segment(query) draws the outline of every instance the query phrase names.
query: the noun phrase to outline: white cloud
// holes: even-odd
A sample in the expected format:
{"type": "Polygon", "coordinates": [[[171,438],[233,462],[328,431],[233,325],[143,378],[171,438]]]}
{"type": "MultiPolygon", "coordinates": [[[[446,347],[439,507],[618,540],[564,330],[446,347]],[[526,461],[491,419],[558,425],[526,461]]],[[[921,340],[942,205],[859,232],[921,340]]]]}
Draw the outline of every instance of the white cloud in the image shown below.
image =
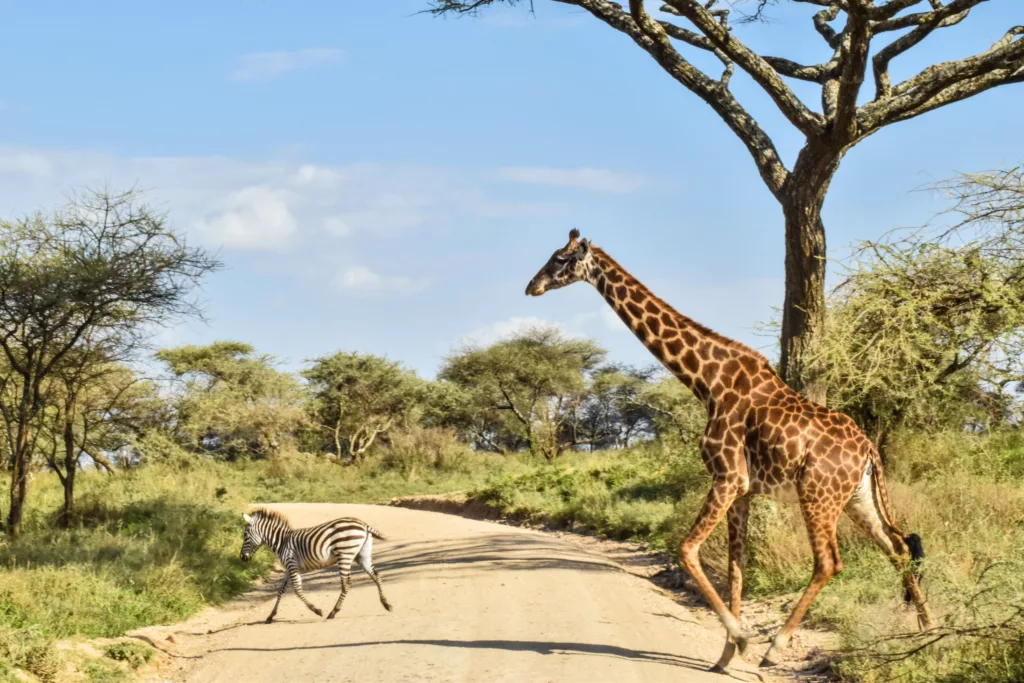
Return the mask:
{"type": "Polygon", "coordinates": [[[286,191],[266,187],[254,186],[231,192],[223,202],[224,210],[211,219],[199,219],[194,226],[211,241],[220,242],[226,246],[240,249],[271,250],[282,248],[296,232],[298,226],[289,209],[286,191]]]}
{"type": "Polygon", "coordinates": [[[342,217],[334,216],[330,216],[324,220],[324,229],[331,234],[340,237],[346,237],[352,235],[352,228],[342,217]]]}
{"type": "Polygon", "coordinates": [[[505,167],[497,170],[497,178],[510,182],[573,188],[597,192],[605,192],[621,194],[634,192],[645,184],[645,178],[639,174],[620,173],[605,169],[590,168],[564,169],[545,167],[505,167]]]}
{"type": "Polygon", "coordinates": [[[383,276],[364,266],[356,266],[347,268],[334,279],[334,285],[344,290],[357,291],[367,293],[394,293],[405,294],[414,292],[426,286],[426,281],[416,281],[405,276],[383,276]]]}
{"type": "Polygon", "coordinates": [[[272,51],[252,53],[240,56],[230,75],[233,80],[243,82],[269,81],[291,71],[312,69],[317,67],[343,64],[345,60],[345,52],[336,48],[310,48],[292,51],[272,51]]]}
{"type": "Polygon", "coordinates": [[[508,319],[496,322],[486,327],[475,330],[461,337],[458,343],[461,345],[486,346],[515,335],[523,333],[535,328],[554,328],[567,337],[579,337],[584,336],[573,330],[571,326],[561,322],[545,320],[534,316],[526,316],[522,317],[512,317],[508,319]]]}
{"type": "Polygon", "coordinates": [[[48,159],[42,154],[26,151],[8,150],[0,150],[0,173],[22,173],[34,176],[43,177],[50,175],[52,171],[52,167],[48,159]]]}
{"type": "Polygon", "coordinates": [[[614,310],[609,306],[607,307],[603,307],[600,312],[600,317],[606,328],[611,331],[618,332],[628,331],[629,329],[614,310]]]}

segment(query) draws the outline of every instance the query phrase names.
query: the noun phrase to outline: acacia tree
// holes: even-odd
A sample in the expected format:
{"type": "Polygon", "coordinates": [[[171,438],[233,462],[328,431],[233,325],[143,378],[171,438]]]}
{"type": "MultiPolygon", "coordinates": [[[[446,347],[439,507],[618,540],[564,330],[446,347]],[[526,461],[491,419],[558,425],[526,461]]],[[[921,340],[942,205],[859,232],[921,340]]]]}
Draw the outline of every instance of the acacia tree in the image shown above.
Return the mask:
{"type": "Polygon", "coordinates": [[[311,423],[328,438],[337,457],[349,456],[356,462],[371,448],[378,438],[385,436],[397,423],[406,420],[423,399],[425,384],[416,374],[402,367],[400,363],[379,356],[347,352],[338,352],[332,355],[313,359],[309,368],[303,370],[302,375],[307,381],[310,400],[307,407],[311,423]]]}
{"type": "Polygon", "coordinates": [[[0,391],[0,406],[11,474],[7,532],[14,537],[20,533],[22,511],[27,493],[29,468],[39,434],[38,421],[54,388],[54,375],[89,334],[95,341],[120,339],[122,343],[137,343],[152,326],[200,312],[188,295],[201,278],[220,264],[202,249],[192,248],[166,223],[166,217],[144,204],[137,193],[89,192],[60,210],[12,222],[0,221],[0,348],[6,360],[0,391]]]}
{"type": "Polygon", "coordinates": [[[591,340],[566,339],[556,328],[536,328],[515,335],[485,348],[468,348],[454,354],[447,359],[438,374],[439,379],[454,384],[464,392],[468,421],[476,446],[501,452],[525,446],[549,459],[555,457],[565,449],[588,441],[588,437],[572,427],[577,408],[587,397],[587,376],[601,364],[607,353],[591,340]]]}
{"type": "MultiPolygon", "coordinates": [[[[824,325],[826,239],[821,213],[827,190],[843,156],[854,145],[883,128],[1002,85],[1024,81],[1024,26],[1014,26],[985,50],[969,57],[937,63],[894,85],[889,65],[938,30],[962,23],[974,7],[988,0],[792,0],[817,7],[812,25],[826,45],[826,57],[818,64],[801,64],[784,57],[760,55],[745,45],[728,24],[729,9],[715,9],[716,0],[669,0],[659,8],[665,19],[651,17],[642,0],[628,0],[628,11],[610,0],[553,0],[582,8],[612,28],[630,38],[673,78],[711,107],[748,149],[765,184],[781,206],[785,218],[786,278],[781,335],[781,374],[791,386],[823,404],[825,392],[819,369],[810,359],[821,340],[824,325]],[[728,87],[737,66],[765,91],[784,116],[806,139],[791,169],[785,166],[771,138],[728,87]],[[684,48],[712,53],[724,66],[717,77],[699,70],[684,54],[684,48]],[[786,80],[820,85],[820,107],[814,108],[800,99],[786,80]],[[861,90],[869,76],[874,82],[873,94],[865,97],[861,90]],[[687,21],[687,26],[669,20],[670,16],[687,21]]],[[[474,13],[492,4],[519,5],[523,0],[435,0],[428,11],[437,15],[474,13]]],[[[775,0],[757,0],[755,16],[775,0]]],[[[1000,0],[1009,9],[1020,0],[1000,0]]]]}
{"type": "Polygon", "coordinates": [[[1010,391],[1024,379],[1024,168],[967,175],[939,184],[956,202],[953,210],[959,217],[952,226],[895,232],[882,241],[862,243],[846,268],[845,279],[830,296],[826,338],[820,350],[830,402],[854,417],[869,433],[884,453],[887,436],[902,426],[964,427],[966,422],[1002,423],[1010,416],[1014,401],[1010,391]]]}
{"type": "Polygon", "coordinates": [[[246,455],[268,456],[279,452],[284,439],[291,438],[304,422],[302,390],[295,377],[274,367],[275,359],[268,355],[258,354],[250,344],[232,341],[220,341],[204,346],[188,345],[160,350],[156,355],[180,382],[174,402],[176,438],[189,449],[211,452],[230,460],[246,455]]]}

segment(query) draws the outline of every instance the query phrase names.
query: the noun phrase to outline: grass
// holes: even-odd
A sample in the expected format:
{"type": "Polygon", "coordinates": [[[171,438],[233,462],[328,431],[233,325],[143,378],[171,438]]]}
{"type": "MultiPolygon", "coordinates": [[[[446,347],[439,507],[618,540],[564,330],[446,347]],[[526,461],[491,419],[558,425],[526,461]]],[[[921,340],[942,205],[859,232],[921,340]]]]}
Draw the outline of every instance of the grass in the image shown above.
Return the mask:
{"type": "MultiPolygon", "coordinates": [[[[710,481],[693,447],[651,444],[626,451],[568,454],[552,462],[475,454],[430,429],[406,434],[385,452],[349,467],[299,453],[263,462],[220,463],[179,456],[111,476],[91,472],[80,475],[78,518],[73,528],[58,531],[53,524],[62,493],[54,477],[39,476],[33,486],[22,539],[0,545],[0,681],[17,680],[15,672],[27,672],[39,680],[85,679],[99,683],[127,680],[148,655],[119,644],[98,660],[72,661],[54,643],[64,638],[117,637],[136,627],[177,621],[243,591],[269,570],[271,558],[262,552],[252,565],[237,560],[241,531],[240,511],[253,502],[375,502],[399,496],[464,491],[506,516],[645,542],[657,549],[675,549],[702,505],[710,481]]],[[[845,680],[872,683],[885,680],[998,683],[1024,680],[1024,623],[1013,611],[1024,604],[1024,440],[1017,434],[980,435],[905,436],[893,444],[887,477],[898,517],[907,529],[922,535],[928,555],[924,568],[930,602],[942,622],[939,641],[906,658],[904,654],[922,644],[910,613],[902,604],[900,580],[884,556],[843,520],[839,534],[845,570],[822,592],[809,613],[804,627],[826,626],[840,631],[843,650],[834,660],[834,671],[845,680]]],[[[752,508],[746,590],[748,600],[802,591],[812,570],[804,528],[797,509],[758,498],[752,508]]],[[[722,581],[727,554],[724,524],[706,543],[701,556],[713,580],[722,581]]]]}
{"type": "Polygon", "coordinates": [[[183,620],[206,606],[218,604],[248,589],[256,579],[268,573],[272,560],[269,553],[259,553],[250,564],[238,559],[243,524],[240,513],[252,502],[378,502],[395,496],[452,491],[475,486],[500,466],[509,466],[514,461],[468,453],[456,458],[416,457],[407,451],[349,466],[298,453],[268,461],[228,464],[181,457],[108,476],[94,471],[80,473],[76,489],[77,519],[71,529],[55,529],[56,511],[62,503],[62,491],[54,476],[38,476],[31,489],[20,539],[0,541],[0,681],[11,679],[16,668],[44,681],[65,679],[74,668],[91,680],[119,680],[124,668],[111,661],[72,662],[54,646],[56,640],[69,638],[116,637],[137,627],[183,620]]]}
{"type": "MultiPolygon", "coordinates": [[[[1001,683],[1024,681],[1024,621],[1016,611],[1024,605],[1024,437],[1014,433],[985,436],[956,434],[905,436],[892,447],[887,478],[898,520],[923,538],[928,555],[924,567],[928,597],[942,624],[938,641],[912,656],[903,656],[926,642],[917,633],[913,614],[903,606],[901,581],[886,557],[843,518],[840,528],[840,543],[845,569],[817,598],[803,625],[832,627],[840,632],[844,649],[834,660],[834,671],[845,680],[871,682],[884,680],[1001,683]]],[[[572,456],[516,474],[500,473],[474,492],[477,500],[510,517],[570,528],[584,528],[615,538],[643,541],[658,549],[676,549],[698,513],[710,484],[694,449],[656,444],[632,450],[572,456]]],[[[811,575],[812,560],[798,508],[756,498],[751,506],[745,596],[753,599],[803,591],[811,575]]],[[[725,575],[727,547],[724,523],[702,548],[702,560],[712,579],[721,582],[725,575]]]]}

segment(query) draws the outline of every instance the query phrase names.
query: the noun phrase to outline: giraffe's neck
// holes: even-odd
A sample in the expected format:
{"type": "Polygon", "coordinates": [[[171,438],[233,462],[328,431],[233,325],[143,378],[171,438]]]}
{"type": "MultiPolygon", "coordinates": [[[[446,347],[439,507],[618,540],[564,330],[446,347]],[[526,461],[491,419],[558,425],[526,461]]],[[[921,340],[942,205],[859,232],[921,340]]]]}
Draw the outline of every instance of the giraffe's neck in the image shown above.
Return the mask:
{"type": "Polygon", "coordinates": [[[735,377],[750,377],[767,365],[766,359],[757,352],[712,331],[678,312],[654,294],[602,250],[592,246],[594,267],[587,277],[622,320],[662,364],[690,389],[709,411],[731,394],[743,393],[744,386],[749,389],[750,384],[741,380],[736,387],[735,377]]]}

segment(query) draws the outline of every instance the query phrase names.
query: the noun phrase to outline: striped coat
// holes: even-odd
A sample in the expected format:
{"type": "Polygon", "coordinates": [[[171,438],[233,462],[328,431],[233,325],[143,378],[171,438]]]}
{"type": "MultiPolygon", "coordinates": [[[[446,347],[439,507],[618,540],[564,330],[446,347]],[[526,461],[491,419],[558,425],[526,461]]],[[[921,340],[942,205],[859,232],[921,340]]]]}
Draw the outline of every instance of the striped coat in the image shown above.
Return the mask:
{"type": "Polygon", "coordinates": [[[354,518],[340,518],[312,527],[294,529],[283,515],[277,511],[261,508],[243,515],[246,522],[241,553],[241,560],[248,561],[264,543],[274,551],[285,570],[285,577],[278,590],[276,602],[265,623],[271,623],[277,611],[282,597],[290,584],[308,609],[322,617],[322,611],[310,603],[303,591],[301,573],[313,571],[335,565],[339,568],[341,583],[341,592],[333,609],[326,618],[332,619],[341,608],[350,586],[350,572],[353,561],[357,559],[362,567],[376,584],[381,604],[390,612],[392,608],[384,595],[379,577],[372,563],[372,542],[374,538],[384,540],[383,534],[362,521],[354,518]]]}

